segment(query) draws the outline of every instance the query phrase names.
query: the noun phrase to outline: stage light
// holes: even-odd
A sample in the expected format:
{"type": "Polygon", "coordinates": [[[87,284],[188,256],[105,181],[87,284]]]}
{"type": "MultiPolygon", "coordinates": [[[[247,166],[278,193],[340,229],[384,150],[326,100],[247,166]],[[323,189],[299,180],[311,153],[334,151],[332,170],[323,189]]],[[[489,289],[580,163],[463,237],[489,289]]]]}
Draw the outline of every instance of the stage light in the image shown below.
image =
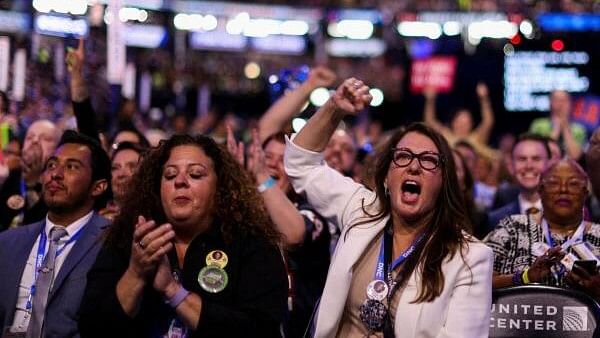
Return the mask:
{"type": "Polygon", "coordinates": [[[402,22],[398,25],[397,29],[400,35],[412,37],[427,37],[431,39],[437,39],[441,36],[442,32],[442,28],[438,23],[432,22],[402,22]]]}
{"type": "Polygon", "coordinates": [[[325,104],[329,98],[330,94],[328,90],[323,87],[319,87],[321,88],[315,88],[310,95],[310,102],[315,106],[319,107],[325,104]]]}
{"type": "Polygon", "coordinates": [[[559,52],[563,50],[565,46],[563,41],[559,39],[557,39],[552,41],[551,46],[552,50],[559,52]]]}
{"type": "Polygon", "coordinates": [[[454,21],[448,21],[443,24],[443,31],[445,35],[450,36],[455,36],[460,34],[461,33],[462,25],[460,22],[454,21]]]}
{"type": "Polygon", "coordinates": [[[519,28],[520,32],[526,37],[531,37],[533,33],[533,26],[530,20],[524,20],[520,23],[519,28]]]}
{"type": "Polygon", "coordinates": [[[261,72],[261,69],[259,65],[255,62],[248,62],[244,68],[244,72],[245,76],[249,79],[255,79],[259,77],[261,72]]]}
{"type": "Polygon", "coordinates": [[[372,101],[370,102],[370,106],[376,107],[381,105],[382,104],[384,99],[384,95],[382,91],[380,89],[376,88],[371,88],[369,91],[369,93],[372,97],[372,101]]]}
{"type": "Polygon", "coordinates": [[[293,131],[297,133],[306,125],[307,121],[301,118],[294,118],[292,122],[293,131]]]}
{"type": "Polygon", "coordinates": [[[512,39],[511,37],[510,41],[513,45],[517,45],[521,43],[521,39],[522,40],[520,35],[519,34],[515,35],[512,39]]]}
{"type": "Polygon", "coordinates": [[[363,40],[368,39],[372,36],[374,30],[374,26],[370,21],[364,20],[341,20],[337,25],[337,29],[339,33],[348,38],[351,39],[363,40]]]}

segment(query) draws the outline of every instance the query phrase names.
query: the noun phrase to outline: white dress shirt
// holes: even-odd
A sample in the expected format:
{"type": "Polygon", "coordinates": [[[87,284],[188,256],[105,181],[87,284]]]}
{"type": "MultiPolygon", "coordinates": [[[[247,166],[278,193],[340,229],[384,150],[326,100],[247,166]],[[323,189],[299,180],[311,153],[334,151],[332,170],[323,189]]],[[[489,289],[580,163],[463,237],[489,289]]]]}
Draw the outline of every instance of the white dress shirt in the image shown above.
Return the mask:
{"type": "Polygon", "coordinates": [[[536,202],[532,203],[526,200],[519,193],[518,198],[519,206],[520,210],[520,214],[527,214],[527,210],[532,207],[537,208],[540,212],[541,213],[543,209],[541,199],[540,197],[536,202]]]}
{"type": "MultiPolygon", "coordinates": [[[[29,324],[31,310],[26,308],[29,297],[31,287],[34,282],[36,259],[41,236],[38,234],[36,241],[31,250],[20,281],[14,317],[10,332],[26,332],[29,324]]],[[[55,261],[55,270],[54,275],[56,276],[69,253],[75,244],[76,240],[64,245],[86,225],[93,215],[93,211],[90,211],[89,213],[65,227],[68,234],[60,239],[58,249],[62,251],[55,261]]],[[[50,230],[57,225],[53,223],[46,217],[44,230],[47,238],[49,238],[50,230]]],[[[44,256],[46,255],[49,245],[45,245],[44,256]]]]}

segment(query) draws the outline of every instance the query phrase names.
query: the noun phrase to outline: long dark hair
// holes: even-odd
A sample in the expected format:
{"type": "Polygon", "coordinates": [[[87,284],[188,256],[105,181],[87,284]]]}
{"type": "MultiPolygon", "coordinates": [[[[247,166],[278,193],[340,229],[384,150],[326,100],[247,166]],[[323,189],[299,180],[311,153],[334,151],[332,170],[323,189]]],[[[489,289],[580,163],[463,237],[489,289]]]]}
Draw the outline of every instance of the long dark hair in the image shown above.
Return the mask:
{"type": "Polygon", "coordinates": [[[471,234],[475,233],[477,224],[475,224],[475,217],[474,215],[477,210],[474,199],[474,179],[470,169],[468,167],[466,161],[464,157],[455,147],[453,150],[453,154],[457,155],[460,160],[463,167],[464,175],[464,190],[461,192],[463,197],[465,209],[470,219],[471,227],[463,229],[471,234]]]}
{"type": "Polygon", "coordinates": [[[120,213],[116,218],[107,236],[108,245],[127,249],[131,244],[134,228],[138,215],[142,215],[148,219],[153,219],[158,225],[167,222],[159,193],[164,164],[168,161],[172,151],[176,146],[191,145],[200,148],[213,161],[217,179],[217,188],[215,206],[215,224],[219,224],[221,233],[227,242],[232,242],[234,234],[247,233],[264,238],[272,244],[278,244],[280,236],[271,224],[262,199],[257,190],[248,172],[243,169],[227,150],[215,143],[210,137],[202,136],[176,135],[167,140],[161,141],[158,147],[154,148],[143,154],[139,169],[133,179],[120,213]]]}
{"type": "Polygon", "coordinates": [[[389,168],[392,162],[393,152],[392,150],[403,137],[412,132],[421,134],[431,139],[438,149],[441,156],[442,185],[434,207],[431,219],[425,230],[429,236],[417,246],[416,252],[407,259],[397,282],[401,285],[406,282],[415,269],[421,274],[421,285],[415,303],[432,301],[442,293],[444,285],[444,277],[441,266],[448,257],[452,258],[458,252],[463,255],[462,249],[467,242],[461,230],[471,227],[463,202],[463,198],[459,188],[454,161],[451,148],[442,135],[422,123],[413,123],[406,128],[398,131],[391,137],[377,159],[374,172],[374,190],[377,198],[367,204],[363,201],[363,211],[367,216],[349,227],[381,220],[391,215],[391,202],[384,185],[389,168]],[[377,208],[375,213],[370,213],[367,209],[372,210],[372,206],[377,208]]]}

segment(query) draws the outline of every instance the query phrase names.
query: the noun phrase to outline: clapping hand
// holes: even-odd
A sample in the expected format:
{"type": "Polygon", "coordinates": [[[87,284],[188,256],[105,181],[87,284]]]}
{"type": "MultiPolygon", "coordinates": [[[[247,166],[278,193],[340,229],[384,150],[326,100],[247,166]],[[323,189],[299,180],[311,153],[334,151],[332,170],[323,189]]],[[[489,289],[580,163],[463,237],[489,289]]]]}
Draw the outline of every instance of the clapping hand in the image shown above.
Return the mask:
{"type": "Polygon", "coordinates": [[[257,129],[252,129],[252,143],[250,146],[248,157],[247,168],[254,176],[254,177],[260,182],[267,178],[269,175],[266,170],[265,163],[265,156],[259,138],[257,129]]]}
{"type": "Polygon", "coordinates": [[[171,225],[167,223],[159,226],[152,220],[147,221],[144,217],[140,215],[134,231],[129,268],[137,277],[144,280],[151,277],[156,273],[159,263],[166,257],[166,253],[170,251],[173,247],[173,241],[175,234],[171,225]]]}
{"type": "Polygon", "coordinates": [[[236,160],[240,165],[244,166],[244,152],[245,150],[243,141],[237,142],[232,131],[231,127],[227,124],[227,148],[229,152],[236,160]]]}

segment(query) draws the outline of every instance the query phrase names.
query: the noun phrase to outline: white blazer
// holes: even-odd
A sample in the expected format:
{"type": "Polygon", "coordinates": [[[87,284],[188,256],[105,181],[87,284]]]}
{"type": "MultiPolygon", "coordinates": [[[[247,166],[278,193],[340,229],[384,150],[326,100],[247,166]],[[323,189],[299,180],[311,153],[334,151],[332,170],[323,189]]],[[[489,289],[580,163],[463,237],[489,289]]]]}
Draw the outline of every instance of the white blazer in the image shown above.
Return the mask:
{"type": "MultiPolygon", "coordinates": [[[[365,214],[362,210],[362,200],[366,206],[374,200],[375,194],[363,186],[340,174],[326,165],[322,154],[302,149],[287,138],[285,156],[285,170],[297,192],[306,195],[309,203],[323,216],[338,225],[342,233],[332,259],[316,318],[314,337],[334,337],[338,330],[349,292],[354,266],[370,243],[385,227],[387,218],[353,227],[349,232],[346,226],[365,214]]],[[[429,303],[411,303],[417,296],[421,277],[414,272],[410,277],[400,297],[394,321],[396,337],[448,337],[465,338],[488,337],[492,295],[493,250],[473,238],[463,252],[464,261],[459,253],[443,262],[444,288],[439,297],[429,303]]]]}

